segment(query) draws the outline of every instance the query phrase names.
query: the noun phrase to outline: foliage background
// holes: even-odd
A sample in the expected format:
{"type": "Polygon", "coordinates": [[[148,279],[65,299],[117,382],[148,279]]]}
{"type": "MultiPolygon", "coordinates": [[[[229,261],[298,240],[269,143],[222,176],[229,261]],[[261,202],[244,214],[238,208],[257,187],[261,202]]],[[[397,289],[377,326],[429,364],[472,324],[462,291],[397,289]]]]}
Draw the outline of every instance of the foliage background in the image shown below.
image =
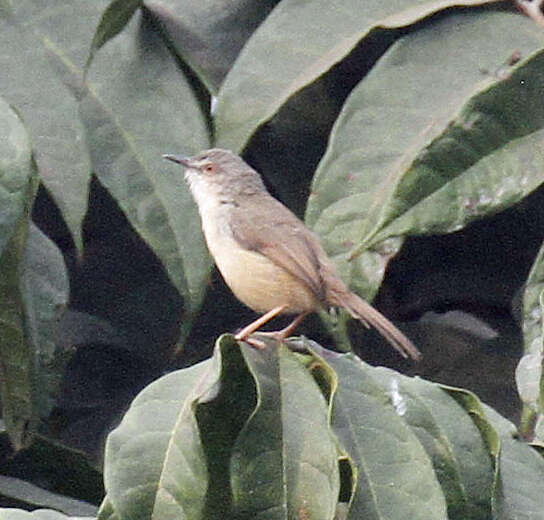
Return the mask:
{"type": "MultiPolygon", "coordinates": [[[[235,150],[263,174],[269,189],[316,230],[350,286],[403,326],[425,354],[417,367],[397,359],[378,338],[340,316],[308,319],[300,332],[325,346],[355,352],[372,365],[384,365],[408,374],[474,391],[486,403],[519,426],[519,430],[465,392],[385,374],[384,369],[361,368],[352,357],[326,358],[318,346],[304,342],[308,357],[338,381],[374,378],[376,386],[351,395],[348,417],[359,417],[352,407],[364,394],[379,396],[372,415],[375,421],[399,414],[393,403],[399,384],[415,415],[393,423],[409,437],[418,469],[426,468],[436,491],[435,509],[413,502],[419,518],[443,517],[447,502],[449,518],[541,518],[544,509],[538,482],[544,471],[538,452],[513,438],[521,436],[538,447],[542,441],[542,337],[543,223],[544,34],[537,15],[525,17],[529,2],[461,1],[257,1],[253,0],[155,1],[0,0],[0,251],[1,493],[4,506],[48,507],[74,515],[96,514],[89,504],[69,501],[68,495],[97,505],[103,500],[102,467],[105,439],[140,390],[163,374],[210,357],[216,337],[251,320],[254,315],[235,300],[213,268],[201,236],[199,218],[178,169],[160,159],[163,153],[191,154],[214,145],[235,150]],[[427,407],[444,446],[461,438],[483,454],[477,468],[487,472],[488,488],[478,497],[450,491],[471,488],[461,470],[448,486],[437,469],[440,464],[467,465],[460,452],[436,464],[421,422],[427,407]],[[453,414],[460,407],[458,433],[452,421],[441,423],[440,410],[453,414]],[[522,481],[522,493],[511,485],[522,481]]],[[[214,374],[229,397],[229,369],[259,389],[261,371],[252,365],[251,353],[235,354],[227,338],[214,351],[230,367],[214,374]]],[[[362,464],[353,449],[340,465],[339,483],[354,512],[369,503],[349,488],[346,466],[362,464]]],[[[326,417],[343,398],[331,382],[326,402],[312,401],[326,417]]],[[[320,425],[349,445],[334,415],[320,425]]],[[[116,480],[101,511],[122,515],[114,492],[116,480]]],[[[213,446],[228,446],[238,458],[249,456],[231,442],[206,439],[213,446]]],[[[206,403],[205,393],[176,396],[179,402],[206,403]]],[[[407,511],[386,512],[378,507],[369,516],[393,518],[407,511]]],[[[207,515],[222,507],[207,497],[207,515]]],[[[271,365],[294,362],[284,352],[271,365]]],[[[228,462],[217,459],[215,473],[221,475],[228,462]]],[[[377,468],[389,449],[381,445],[377,468]]],[[[250,410],[256,403],[250,399],[239,406],[250,410]]],[[[368,481],[383,477],[370,471],[368,481]]]]}

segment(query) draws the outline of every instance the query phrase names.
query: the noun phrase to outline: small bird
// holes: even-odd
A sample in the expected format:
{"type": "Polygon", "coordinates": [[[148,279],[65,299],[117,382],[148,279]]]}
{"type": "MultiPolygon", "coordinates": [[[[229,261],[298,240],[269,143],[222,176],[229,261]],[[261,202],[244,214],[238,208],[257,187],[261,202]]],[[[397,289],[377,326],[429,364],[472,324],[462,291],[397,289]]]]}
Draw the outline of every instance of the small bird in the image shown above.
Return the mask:
{"type": "Polygon", "coordinates": [[[237,298],[256,312],[265,314],[237,333],[235,339],[245,341],[258,348],[262,348],[263,343],[249,336],[264,324],[279,314],[297,315],[294,321],[284,329],[267,334],[281,341],[290,335],[307,314],[324,308],[343,307],[355,318],[377,329],[403,357],[421,358],[421,354],[411,341],[384,316],[369,304],[347,288],[323,248],[317,235],[311,231],[291,211],[268,192],[259,174],[238,156],[230,151],[221,149],[210,149],[191,157],[166,154],[164,158],[184,166],[186,179],[198,207],[208,248],[222,276],[237,298]]]}

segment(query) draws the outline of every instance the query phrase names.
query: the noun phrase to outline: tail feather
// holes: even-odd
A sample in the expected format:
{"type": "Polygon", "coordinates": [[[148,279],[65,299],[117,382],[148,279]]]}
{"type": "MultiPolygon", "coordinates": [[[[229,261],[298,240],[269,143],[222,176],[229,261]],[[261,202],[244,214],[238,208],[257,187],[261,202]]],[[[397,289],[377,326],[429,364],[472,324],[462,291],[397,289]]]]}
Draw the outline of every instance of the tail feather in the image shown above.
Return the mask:
{"type": "Polygon", "coordinates": [[[392,323],[387,318],[368,303],[355,294],[348,290],[344,293],[334,295],[334,304],[346,308],[351,316],[376,329],[402,356],[406,358],[410,357],[415,360],[421,359],[421,353],[409,339],[392,323]]]}

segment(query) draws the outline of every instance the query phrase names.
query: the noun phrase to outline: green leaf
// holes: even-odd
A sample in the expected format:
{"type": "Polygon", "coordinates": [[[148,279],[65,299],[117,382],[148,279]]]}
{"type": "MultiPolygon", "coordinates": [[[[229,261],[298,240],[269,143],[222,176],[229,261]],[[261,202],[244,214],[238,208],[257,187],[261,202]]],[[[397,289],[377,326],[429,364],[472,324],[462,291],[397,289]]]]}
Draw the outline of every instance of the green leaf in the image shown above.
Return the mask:
{"type": "Polygon", "coordinates": [[[114,518],[120,519],[173,517],[187,519],[202,519],[228,513],[230,506],[230,487],[228,466],[233,442],[254,405],[254,386],[237,344],[230,335],[218,339],[213,358],[190,368],[171,373],[146,387],[133,402],[118,428],[109,435],[106,446],[105,461],[105,484],[107,495],[100,510],[99,519],[114,518]]]}
{"type": "Polygon", "coordinates": [[[143,0],[112,0],[105,11],[103,13],[98,26],[96,29],[91,45],[88,58],[85,67],[85,71],[89,68],[96,52],[107,42],[121,32],[130,20],[136,11],[142,4],[143,0]]]}
{"type": "MultiPolygon", "coordinates": [[[[55,478],[53,483],[49,478],[47,485],[53,485],[56,493],[62,493],[64,497],[71,496],[85,497],[85,500],[94,502],[98,501],[103,497],[102,468],[92,467],[89,456],[80,451],[72,449],[38,433],[34,435],[32,445],[19,454],[13,455],[5,450],[8,445],[8,436],[0,419],[0,444],[3,448],[4,473],[11,473],[14,469],[18,474],[33,478],[37,475],[61,476],[63,478],[55,478]]],[[[74,501],[70,498],[58,500],[46,494],[42,495],[39,490],[32,487],[16,486],[17,482],[9,479],[0,485],[0,496],[11,496],[19,502],[22,508],[24,503],[35,506],[39,505],[52,507],[66,513],[75,514],[91,514],[90,507],[97,511],[95,506],[74,501]],[[55,505],[51,502],[46,501],[50,499],[56,501],[55,505]]]]}
{"type": "Polygon", "coordinates": [[[332,519],[338,497],[338,451],[328,423],[328,407],[315,381],[298,358],[284,348],[278,350],[275,342],[262,352],[246,345],[239,346],[232,336],[226,335],[218,340],[213,358],[192,367],[169,374],[151,384],[136,398],[119,426],[108,436],[105,458],[105,482],[107,494],[98,518],[126,518],[171,517],[193,519],[243,517],[249,512],[261,514],[263,518],[292,518],[294,514],[311,514],[313,518],[332,519]]]}
{"type": "Polygon", "coordinates": [[[535,519],[541,519],[544,508],[544,498],[542,494],[542,483],[544,475],[544,460],[539,452],[520,439],[515,426],[488,406],[483,405],[483,410],[488,421],[500,437],[501,449],[497,461],[497,466],[495,488],[493,500],[493,518],[500,520],[535,519]]]}
{"type": "Polygon", "coordinates": [[[24,336],[24,309],[19,287],[19,279],[18,272],[23,259],[27,230],[27,223],[24,217],[20,219],[18,227],[8,244],[4,253],[0,258],[0,377],[0,394],[2,398],[2,414],[12,444],[16,451],[30,444],[31,436],[37,424],[37,414],[34,405],[33,384],[35,377],[32,348],[24,336]]]}
{"type": "Polygon", "coordinates": [[[2,157],[1,161],[2,197],[6,202],[6,209],[2,208],[2,241],[4,245],[0,259],[0,392],[2,398],[2,415],[14,449],[20,449],[28,444],[31,434],[37,423],[37,413],[34,406],[33,395],[34,369],[32,348],[25,337],[24,326],[24,305],[20,285],[20,272],[25,252],[29,215],[35,193],[29,143],[23,126],[15,113],[0,99],[0,121],[2,157]]]}
{"type": "Polygon", "coordinates": [[[544,460],[535,450],[519,439],[503,438],[501,442],[501,451],[497,487],[493,505],[495,518],[502,520],[523,518],[528,519],[543,519],[544,499],[542,492],[542,483],[544,479],[544,460]]]}
{"type": "MultiPolygon", "coordinates": [[[[544,345],[543,336],[544,326],[543,322],[544,300],[544,246],[542,246],[534,262],[526,282],[523,297],[523,307],[522,326],[524,341],[524,355],[520,360],[516,372],[516,381],[520,397],[526,408],[521,427],[525,434],[529,436],[533,427],[544,415],[544,382],[542,374],[542,368],[544,356],[544,345]]],[[[544,440],[540,438],[536,440],[544,440]]]]}
{"type": "Polygon", "coordinates": [[[88,88],[81,103],[81,114],[87,130],[87,139],[94,171],[100,181],[115,199],[134,228],[151,247],[164,265],[173,283],[185,299],[184,337],[188,331],[193,313],[198,309],[202,300],[211,265],[206,252],[196,208],[182,177],[182,169],[168,163],[161,158],[164,153],[193,153],[209,145],[205,119],[190,86],[179,70],[151,24],[138,13],[123,31],[97,54],[88,75],[88,88]]]}
{"type": "Polygon", "coordinates": [[[97,518],[104,520],[119,520],[119,516],[115,512],[112,505],[107,496],[106,496],[99,509],[97,518]]]}
{"type": "MultiPolygon", "coordinates": [[[[97,508],[88,503],[70,498],[41,488],[23,480],[16,478],[0,475],[0,496],[7,497],[20,501],[32,506],[47,507],[57,510],[69,515],[96,516],[96,512],[97,508]]],[[[1,508],[0,510],[0,520],[2,517],[1,508]]]]}
{"type": "Polygon", "coordinates": [[[56,402],[65,365],[71,355],[57,347],[57,327],[61,312],[67,303],[69,290],[68,278],[62,255],[53,243],[33,223],[29,225],[26,216],[21,218],[18,229],[1,259],[2,326],[3,330],[0,352],[3,373],[2,400],[4,415],[12,443],[16,449],[27,446],[38,425],[39,420],[47,417],[56,402]]]}
{"type": "Polygon", "coordinates": [[[56,403],[65,366],[71,356],[71,352],[65,352],[58,345],[58,324],[69,298],[69,284],[68,275],[62,254],[55,244],[31,222],[20,277],[20,288],[24,311],[24,322],[25,336],[32,347],[36,372],[33,387],[35,388],[34,405],[41,419],[47,417],[56,403]]]}
{"type": "Polygon", "coordinates": [[[73,6],[59,0],[52,2],[33,2],[29,0],[19,0],[16,6],[14,16],[6,20],[0,19],[0,45],[3,51],[0,57],[0,67],[3,72],[0,76],[0,92],[19,111],[31,136],[40,177],[58,206],[74,238],[76,246],[82,249],[81,226],[87,205],[90,164],[88,152],[85,146],[84,130],[79,118],[77,102],[68,88],[63,84],[64,79],[55,66],[57,62],[63,62],[66,58],[65,51],[69,41],[54,42],[50,34],[73,34],[69,27],[84,14],[73,15],[73,6]]]}
{"type": "Polygon", "coordinates": [[[38,509],[31,512],[20,509],[10,508],[0,508],[0,520],[82,520],[85,518],[94,518],[92,517],[82,517],[68,516],[62,513],[53,510],[45,509],[38,509]]]}
{"type": "Polygon", "coordinates": [[[359,519],[407,518],[416,519],[446,518],[446,503],[428,456],[417,438],[391,404],[391,397],[374,379],[374,370],[351,354],[337,354],[318,347],[313,341],[311,349],[324,358],[336,372],[339,381],[333,407],[332,426],[342,445],[353,461],[358,470],[357,482],[348,518],[359,519]]]}
{"type": "MultiPolygon", "coordinates": [[[[542,483],[544,475],[544,459],[533,449],[520,439],[514,425],[491,408],[481,403],[475,395],[468,391],[443,385],[433,385],[422,381],[423,385],[441,387],[466,410],[478,428],[486,444],[489,455],[493,458],[495,467],[491,505],[493,518],[501,520],[512,520],[521,518],[540,519],[544,510],[544,499],[542,495],[542,483]]],[[[456,435],[454,430],[450,430],[450,435],[460,447],[466,449],[471,461],[466,463],[465,472],[474,470],[475,461],[472,457],[474,453],[474,445],[467,443],[467,434],[456,435]]],[[[475,486],[481,489],[482,485],[481,481],[475,486]]],[[[459,518],[473,518],[466,515],[459,518]]],[[[452,422],[456,419],[451,417],[452,422]]]]}
{"type": "Polygon", "coordinates": [[[378,27],[391,29],[408,26],[438,11],[452,6],[485,4],[485,1],[464,0],[460,2],[444,1],[417,1],[400,0],[389,2],[356,0],[342,1],[315,0],[311,2],[301,2],[297,0],[283,0],[271,13],[247,42],[220,89],[215,120],[217,142],[219,146],[240,152],[258,128],[270,119],[289,98],[313,82],[343,59],[367,36],[378,27]]]}
{"type": "Polygon", "coordinates": [[[84,67],[89,54],[91,43],[102,15],[111,0],[96,0],[92,2],[81,2],[77,4],[77,10],[72,2],[68,0],[19,0],[17,4],[17,20],[20,25],[26,28],[40,41],[47,53],[53,73],[64,83],[75,99],[79,100],[84,72],[84,67]]]}
{"type": "Polygon", "coordinates": [[[29,217],[35,191],[30,144],[23,125],[17,116],[4,101],[0,100],[0,174],[1,183],[0,238],[1,264],[0,281],[2,297],[0,326],[3,330],[0,349],[2,380],[1,386],[3,413],[13,446],[18,450],[28,443],[39,418],[47,416],[53,404],[59,381],[60,367],[56,367],[55,336],[58,307],[66,304],[68,297],[68,281],[62,256],[53,244],[32,224],[28,233],[29,217]]]}
{"type": "Polygon", "coordinates": [[[230,470],[232,450],[240,431],[255,407],[256,395],[255,383],[240,350],[240,346],[231,335],[223,335],[217,340],[214,355],[219,378],[214,388],[200,400],[197,406],[196,413],[207,463],[209,484],[206,495],[205,507],[201,518],[229,518],[232,504],[232,492],[230,470]]]}
{"type": "Polygon", "coordinates": [[[448,503],[448,516],[449,520],[489,519],[491,512],[491,495],[494,479],[494,467],[487,449],[487,445],[478,429],[465,409],[437,385],[421,379],[406,377],[386,368],[377,368],[372,373],[374,378],[385,388],[389,389],[391,400],[397,412],[413,430],[431,459],[437,476],[448,503]]]}
{"type": "Polygon", "coordinates": [[[208,484],[207,468],[195,411],[197,400],[211,390],[219,377],[218,357],[187,369],[176,371],[161,378],[145,388],[136,398],[120,424],[108,437],[105,452],[104,481],[107,495],[98,518],[109,518],[113,515],[119,519],[160,517],[175,514],[176,518],[191,519],[202,518],[201,514],[208,484]]]}
{"type": "Polygon", "coordinates": [[[13,7],[11,0],[0,0],[0,16],[5,17],[12,15],[12,11],[13,7]]]}
{"type": "Polygon", "coordinates": [[[223,79],[232,65],[242,47],[248,38],[275,5],[278,0],[201,0],[197,2],[180,2],[176,0],[161,0],[160,2],[146,1],[146,8],[154,15],[164,28],[176,53],[186,61],[211,93],[216,94],[223,79]]]}
{"type": "Polygon", "coordinates": [[[323,238],[325,246],[353,287],[370,298],[380,284],[386,262],[396,253],[405,235],[456,231],[473,220],[511,206],[536,188],[544,179],[544,161],[537,145],[544,129],[544,113],[540,101],[544,76],[542,70],[544,34],[533,22],[516,14],[479,11],[448,15],[432,21],[396,42],[350,95],[332,131],[328,149],[317,169],[305,219],[323,238]],[[506,64],[514,52],[521,53],[522,61],[513,67],[506,64]],[[436,63],[448,63],[448,67],[436,67],[436,63]]]}
{"type": "Polygon", "coordinates": [[[339,488],[338,452],[335,440],[330,431],[328,406],[315,381],[298,358],[282,345],[278,348],[277,342],[270,342],[265,349],[259,350],[243,345],[242,352],[256,383],[258,397],[256,408],[240,433],[233,450],[231,467],[233,496],[234,518],[275,519],[305,518],[326,519],[333,518],[338,498],[339,488]]]}
{"type": "Polygon", "coordinates": [[[2,98],[0,98],[0,253],[1,255],[16,229],[18,222],[24,214],[27,205],[28,185],[32,172],[31,151],[30,142],[24,126],[18,116],[2,98]]]}
{"type": "Polygon", "coordinates": [[[492,499],[492,506],[493,518],[501,520],[514,520],[520,518],[542,518],[542,513],[544,506],[544,500],[542,496],[541,485],[544,469],[544,460],[524,442],[517,439],[518,435],[514,425],[491,408],[479,402],[478,398],[468,391],[442,385],[444,389],[462,405],[471,415],[487,443],[489,451],[495,462],[495,474],[492,499]]]}
{"type": "Polygon", "coordinates": [[[479,398],[474,394],[468,390],[441,384],[439,386],[448,393],[464,408],[480,431],[481,435],[485,442],[490,456],[495,459],[498,457],[500,450],[500,435],[510,435],[511,431],[505,429],[505,425],[510,423],[491,408],[480,402],[479,398]],[[500,430],[496,425],[499,420],[502,425],[500,430]]]}

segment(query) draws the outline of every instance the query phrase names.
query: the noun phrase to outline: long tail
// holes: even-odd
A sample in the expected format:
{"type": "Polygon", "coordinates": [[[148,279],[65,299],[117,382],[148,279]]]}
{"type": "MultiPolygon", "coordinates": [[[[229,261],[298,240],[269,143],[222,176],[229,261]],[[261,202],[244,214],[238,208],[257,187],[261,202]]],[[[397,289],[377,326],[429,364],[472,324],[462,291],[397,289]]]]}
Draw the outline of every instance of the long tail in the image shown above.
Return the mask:
{"type": "Polygon", "coordinates": [[[383,315],[368,303],[352,292],[348,290],[341,293],[336,292],[331,299],[334,299],[334,304],[346,308],[353,317],[375,328],[402,356],[406,358],[410,357],[415,360],[419,360],[422,356],[420,352],[410,340],[392,323],[383,315]]]}

